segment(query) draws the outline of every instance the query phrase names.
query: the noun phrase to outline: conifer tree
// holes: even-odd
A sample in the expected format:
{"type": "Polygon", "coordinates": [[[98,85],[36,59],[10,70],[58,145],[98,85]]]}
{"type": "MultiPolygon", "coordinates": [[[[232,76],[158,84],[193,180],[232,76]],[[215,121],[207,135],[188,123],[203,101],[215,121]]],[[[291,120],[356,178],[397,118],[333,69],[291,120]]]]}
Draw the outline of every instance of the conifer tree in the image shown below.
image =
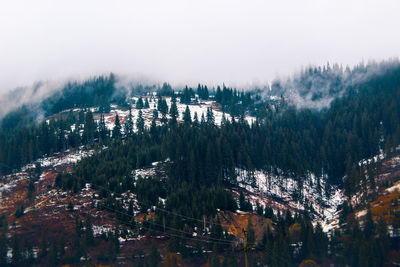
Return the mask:
{"type": "Polygon", "coordinates": [[[204,113],[202,113],[201,118],[200,125],[203,126],[207,123],[206,122],[205,118],[204,113]]]}
{"type": "Polygon", "coordinates": [[[30,179],[29,177],[28,190],[28,198],[29,200],[33,200],[35,195],[35,185],[33,177],[31,177],[30,179]]]}
{"type": "Polygon", "coordinates": [[[90,143],[93,141],[95,134],[96,129],[97,127],[95,121],[94,121],[92,112],[89,110],[85,115],[84,129],[83,136],[83,142],[86,144],[90,143]]]}
{"type": "Polygon", "coordinates": [[[212,109],[213,108],[207,108],[207,124],[211,126],[213,126],[215,124],[215,120],[214,115],[212,109]]]}
{"type": "Polygon", "coordinates": [[[158,111],[159,111],[163,114],[169,113],[168,112],[168,106],[166,100],[160,97],[158,98],[157,107],[158,111]]]}
{"type": "Polygon", "coordinates": [[[99,126],[98,124],[99,132],[99,136],[101,141],[104,142],[106,141],[108,133],[108,130],[105,123],[105,119],[103,114],[101,114],[100,117],[99,126]]]}
{"type": "Polygon", "coordinates": [[[167,113],[162,113],[161,123],[165,124],[163,125],[167,124],[168,120],[166,114],[167,113]]]}
{"type": "Polygon", "coordinates": [[[116,114],[114,127],[112,133],[112,137],[115,138],[120,138],[121,136],[121,127],[118,114],[116,114]]]}
{"type": "Polygon", "coordinates": [[[85,236],[86,244],[90,246],[93,245],[94,240],[93,229],[90,216],[89,213],[86,217],[85,224],[85,236]]]}
{"type": "Polygon", "coordinates": [[[5,233],[1,233],[0,236],[0,266],[6,266],[7,264],[7,250],[8,252],[7,244],[5,236],[5,233]]]}
{"type": "Polygon", "coordinates": [[[47,260],[48,264],[48,266],[56,266],[58,261],[58,251],[57,244],[54,240],[51,245],[49,255],[47,260]]]}
{"type": "Polygon", "coordinates": [[[193,127],[197,127],[196,128],[200,126],[197,112],[194,113],[193,123],[193,127]]]}
{"type": "Polygon", "coordinates": [[[170,111],[171,120],[170,121],[171,125],[176,125],[177,121],[177,119],[179,115],[176,103],[176,99],[174,95],[171,100],[171,104],[170,111]]]}
{"type": "Polygon", "coordinates": [[[225,114],[225,113],[224,111],[222,115],[221,124],[222,126],[226,124],[227,120],[225,114]]]}
{"type": "Polygon", "coordinates": [[[183,116],[183,120],[185,124],[190,125],[192,122],[191,117],[190,110],[188,106],[187,105],[183,116]]]}
{"type": "Polygon", "coordinates": [[[142,99],[140,96],[138,100],[136,103],[136,109],[143,109],[144,108],[144,104],[142,99]]]}
{"type": "Polygon", "coordinates": [[[146,109],[150,108],[149,101],[148,103],[148,98],[146,97],[144,105],[145,110],[146,109]]]}
{"type": "Polygon", "coordinates": [[[161,256],[155,244],[152,244],[151,252],[149,256],[145,258],[144,262],[144,266],[147,267],[158,267],[160,264],[162,260],[161,256]]]}
{"type": "Polygon", "coordinates": [[[375,234],[375,226],[374,222],[372,218],[371,210],[372,209],[368,208],[366,217],[365,221],[364,232],[366,239],[368,239],[375,234]]]}
{"type": "Polygon", "coordinates": [[[143,117],[142,111],[140,110],[139,109],[138,117],[136,123],[136,128],[137,126],[138,133],[142,134],[144,132],[145,128],[145,123],[143,117]]]}
{"type": "Polygon", "coordinates": [[[124,129],[125,135],[129,137],[133,135],[133,125],[132,112],[130,107],[129,109],[129,113],[127,118],[124,124],[124,129]]]}
{"type": "Polygon", "coordinates": [[[153,119],[158,119],[159,114],[158,113],[157,109],[153,109],[153,119]]]}
{"type": "Polygon", "coordinates": [[[21,249],[20,244],[20,243],[19,239],[15,234],[13,238],[12,255],[12,261],[13,265],[18,266],[22,261],[21,249]]]}

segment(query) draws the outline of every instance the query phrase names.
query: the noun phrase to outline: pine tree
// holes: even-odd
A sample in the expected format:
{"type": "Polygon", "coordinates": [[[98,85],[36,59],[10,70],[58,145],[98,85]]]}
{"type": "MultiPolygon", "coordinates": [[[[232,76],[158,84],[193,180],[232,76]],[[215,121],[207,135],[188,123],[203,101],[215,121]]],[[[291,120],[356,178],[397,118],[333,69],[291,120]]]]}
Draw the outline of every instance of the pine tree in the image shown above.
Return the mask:
{"type": "Polygon", "coordinates": [[[57,243],[54,241],[51,246],[50,249],[49,255],[47,260],[48,264],[48,266],[56,266],[58,261],[58,252],[57,243]]]}
{"type": "Polygon", "coordinates": [[[190,110],[188,106],[187,105],[183,116],[183,120],[186,125],[190,125],[192,122],[191,117],[190,110]]]}
{"type": "Polygon", "coordinates": [[[30,179],[29,177],[28,192],[28,198],[29,200],[33,200],[34,199],[35,189],[35,185],[33,177],[31,177],[30,179]]]}
{"type": "Polygon", "coordinates": [[[206,124],[204,113],[202,113],[201,118],[200,125],[203,126],[206,124]]]}
{"type": "Polygon", "coordinates": [[[317,256],[321,257],[322,256],[326,256],[328,251],[328,239],[326,235],[323,231],[322,227],[320,223],[317,223],[317,224],[314,231],[314,242],[316,245],[316,252],[317,256]]]}
{"type": "Polygon", "coordinates": [[[251,211],[252,209],[251,203],[246,200],[244,196],[243,192],[240,192],[239,199],[239,204],[240,210],[245,211],[251,211]]]}
{"type": "Polygon", "coordinates": [[[75,217],[75,231],[76,235],[80,238],[82,235],[82,233],[83,229],[82,231],[83,226],[82,221],[77,217],[75,217]]]}
{"type": "Polygon", "coordinates": [[[170,111],[171,120],[170,121],[171,125],[176,125],[177,121],[177,119],[179,115],[176,103],[176,99],[174,95],[171,100],[171,104],[170,111]]]}
{"type": "Polygon", "coordinates": [[[378,265],[382,265],[385,256],[390,247],[390,239],[387,230],[387,226],[385,220],[381,217],[380,217],[377,224],[377,230],[378,238],[377,242],[378,247],[378,251],[376,251],[377,257],[378,258],[380,262],[379,261],[378,265]]]}
{"type": "Polygon", "coordinates": [[[47,250],[48,246],[47,241],[47,235],[46,231],[43,230],[41,236],[40,251],[40,255],[41,257],[45,257],[47,254],[47,250]]]}
{"type": "Polygon", "coordinates": [[[60,256],[62,257],[64,256],[66,251],[65,252],[66,243],[64,234],[61,234],[61,236],[59,240],[59,246],[60,256]]]}
{"type": "Polygon", "coordinates": [[[136,103],[136,109],[143,109],[144,105],[143,101],[141,97],[139,97],[138,101],[136,103]]]}
{"type": "Polygon", "coordinates": [[[225,117],[225,113],[224,111],[222,115],[221,124],[222,126],[226,124],[227,122],[226,115],[225,117]]]}
{"type": "Polygon", "coordinates": [[[129,113],[127,118],[124,124],[124,129],[125,135],[129,137],[133,135],[133,125],[132,112],[130,107],[129,109],[129,113]]]}
{"type": "Polygon", "coordinates": [[[194,113],[193,123],[193,127],[199,127],[200,126],[197,112],[194,113]]]}
{"type": "Polygon", "coordinates": [[[91,221],[90,215],[88,214],[85,221],[85,236],[86,244],[90,246],[93,245],[94,241],[93,229],[91,221]]]}
{"type": "Polygon", "coordinates": [[[150,108],[150,107],[147,97],[146,97],[144,105],[145,110],[146,109],[150,108]]]}
{"type": "Polygon", "coordinates": [[[13,265],[17,266],[21,263],[22,259],[20,243],[19,239],[15,234],[13,238],[12,256],[12,261],[13,265]]]}
{"type": "Polygon", "coordinates": [[[7,264],[7,249],[8,251],[7,244],[6,240],[7,241],[5,237],[5,233],[0,233],[0,266],[6,266],[7,264]]]}
{"type": "Polygon", "coordinates": [[[92,112],[89,110],[85,115],[84,129],[83,136],[83,142],[86,144],[91,143],[93,140],[95,135],[95,131],[97,127],[95,121],[94,121],[92,112]]]}
{"type": "MultiPolygon", "coordinates": [[[[220,220],[219,216],[217,216],[217,220],[212,224],[211,230],[210,237],[216,239],[222,239],[223,237],[223,229],[220,220]]],[[[221,252],[223,249],[223,245],[219,244],[216,244],[216,247],[213,249],[216,250],[219,252],[221,252]]]]}
{"type": "Polygon", "coordinates": [[[262,216],[263,214],[263,206],[260,205],[258,201],[256,203],[256,211],[258,215],[262,216]]]}
{"type": "Polygon", "coordinates": [[[76,261],[78,262],[84,253],[81,243],[80,237],[76,236],[75,235],[73,245],[72,247],[73,253],[75,260],[76,261]]]}
{"type": "Polygon", "coordinates": [[[147,267],[158,267],[160,264],[162,260],[161,256],[156,246],[153,243],[151,250],[151,252],[149,256],[145,258],[144,262],[144,266],[147,267]]]}
{"type": "Polygon", "coordinates": [[[167,113],[162,113],[161,123],[165,125],[168,121],[166,114],[167,113]]]}
{"type": "Polygon", "coordinates": [[[166,100],[160,97],[159,96],[157,107],[158,111],[159,111],[163,114],[164,114],[168,113],[168,106],[166,100]]]}
{"type": "Polygon", "coordinates": [[[151,136],[153,141],[156,142],[157,142],[158,138],[158,131],[155,119],[153,119],[150,127],[150,134],[151,136]]]}
{"type": "Polygon", "coordinates": [[[23,245],[23,258],[25,258],[25,263],[29,265],[32,265],[35,259],[35,257],[33,247],[30,241],[26,239],[23,245]]]}
{"type": "Polygon", "coordinates": [[[158,119],[158,115],[159,117],[157,109],[153,109],[153,119],[158,119]]]}
{"type": "Polygon", "coordinates": [[[366,217],[365,221],[364,232],[366,239],[368,239],[373,236],[374,236],[375,232],[375,226],[374,221],[373,221],[371,212],[370,208],[368,208],[366,217]]]}
{"type": "Polygon", "coordinates": [[[207,124],[211,126],[213,126],[215,124],[215,120],[214,115],[212,109],[213,108],[207,108],[207,124]]]}
{"type": "Polygon", "coordinates": [[[112,133],[112,137],[115,138],[120,138],[121,136],[121,127],[118,114],[116,114],[114,127],[112,133]]]}
{"type": "Polygon", "coordinates": [[[100,140],[103,142],[105,142],[107,138],[108,132],[108,130],[105,123],[105,119],[103,114],[101,114],[98,128],[99,128],[99,132],[100,140]]]}
{"type": "Polygon", "coordinates": [[[142,134],[144,132],[145,128],[145,123],[143,117],[142,111],[140,110],[139,109],[138,117],[136,123],[136,128],[137,126],[138,133],[142,134]]]}

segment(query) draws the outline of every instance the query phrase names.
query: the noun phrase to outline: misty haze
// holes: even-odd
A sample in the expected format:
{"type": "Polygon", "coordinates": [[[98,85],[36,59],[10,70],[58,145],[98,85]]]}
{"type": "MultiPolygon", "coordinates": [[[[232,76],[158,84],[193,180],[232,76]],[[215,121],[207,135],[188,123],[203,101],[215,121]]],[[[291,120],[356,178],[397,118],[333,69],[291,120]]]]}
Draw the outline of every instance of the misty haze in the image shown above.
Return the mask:
{"type": "Polygon", "coordinates": [[[394,0],[369,0],[197,1],[114,1],[98,0],[58,2],[47,0],[31,1],[17,0],[0,3],[0,266],[350,266],[400,266],[400,67],[399,2],[394,0]]]}

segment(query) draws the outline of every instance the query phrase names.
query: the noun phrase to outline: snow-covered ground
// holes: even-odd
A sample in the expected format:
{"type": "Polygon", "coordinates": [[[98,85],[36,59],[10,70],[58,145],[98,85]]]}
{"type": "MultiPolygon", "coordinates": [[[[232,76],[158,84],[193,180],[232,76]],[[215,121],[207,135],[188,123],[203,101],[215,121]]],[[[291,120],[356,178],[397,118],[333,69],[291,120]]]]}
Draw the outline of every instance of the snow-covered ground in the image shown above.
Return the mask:
{"type": "MultiPolygon", "coordinates": [[[[231,116],[229,114],[224,114],[219,108],[217,102],[210,100],[205,100],[195,104],[183,104],[177,101],[178,114],[179,113],[178,121],[183,121],[183,115],[186,109],[186,106],[188,106],[190,111],[192,120],[194,119],[196,112],[199,122],[203,114],[206,118],[207,110],[208,108],[212,108],[215,120],[215,125],[221,125],[222,119],[224,115],[225,115],[225,118],[231,120],[231,116]]],[[[110,112],[104,115],[107,128],[111,131],[114,127],[115,123],[115,117],[117,113],[119,117],[122,125],[125,122],[129,114],[129,110],[123,110],[118,108],[118,106],[113,104],[110,112]]],[[[157,107],[157,102],[156,98],[148,97],[149,108],[144,108],[140,109],[145,122],[145,127],[149,128],[152,122],[153,118],[153,112],[157,107]]],[[[134,123],[134,131],[137,131],[136,122],[139,116],[139,109],[137,109],[133,106],[131,110],[132,115],[132,119],[134,123]]],[[[249,116],[244,117],[250,125],[256,120],[255,117],[249,116]]],[[[166,97],[165,99],[167,103],[169,110],[171,106],[171,97],[166,97]]],[[[158,111],[158,120],[156,120],[156,124],[159,125],[161,124],[160,119],[162,115],[158,111]]],[[[95,116],[96,121],[98,122],[100,118],[99,116],[95,116]]],[[[170,119],[169,114],[166,118],[170,119]]],[[[136,102],[138,98],[134,98],[136,102]]],[[[123,126],[122,129],[123,132],[123,126]]]]}
{"type": "Polygon", "coordinates": [[[40,163],[41,168],[42,167],[54,167],[66,164],[75,164],[81,160],[82,158],[90,156],[93,154],[94,150],[84,150],[82,146],[80,149],[72,151],[68,150],[67,150],[61,154],[56,154],[50,157],[44,157],[40,158],[33,163],[25,165],[25,166],[21,168],[21,171],[24,172],[28,170],[28,169],[35,168],[35,163],[40,163]]]}
{"type": "Polygon", "coordinates": [[[22,167],[20,171],[6,176],[0,177],[0,201],[5,192],[9,192],[9,191],[17,186],[20,182],[29,178],[28,171],[30,169],[35,168],[35,163],[40,163],[41,168],[51,167],[55,167],[65,165],[75,164],[83,158],[92,155],[94,151],[92,150],[87,151],[82,149],[71,151],[67,150],[61,154],[58,154],[50,157],[46,157],[40,158],[36,161],[34,163],[28,164],[22,167]]]}
{"type": "MultiPolygon", "coordinates": [[[[8,192],[15,187],[23,180],[27,179],[28,177],[27,173],[25,172],[20,172],[15,174],[4,176],[6,177],[1,177],[0,182],[0,200],[2,199],[3,193],[8,192]]],[[[1,207],[1,203],[0,205],[1,207]]]]}
{"type": "Polygon", "coordinates": [[[400,180],[398,181],[392,186],[386,189],[386,191],[390,193],[400,191],[400,180]]]}
{"type": "Polygon", "coordinates": [[[96,237],[103,235],[101,234],[106,234],[114,231],[114,227],[112,225],[108,225],[104,224],[102,225],[93,225],[92,227],[93,231],[93,235],[96,237]]]}
{"type": "Polygon", "coordinates": [[[92,155],[94,151],[92,150],[87,151],[82,149],[69,153],[61,157],[54,156],[52,157],[43,158],[38,160],[42,167],[47,167],[52,166],[54,167],[59,166],[65,164],[75,164],[81,160],[82,158],[87,157],[92,155]]]}
{"type": "Polygon", "coordinates": [[[364,165],[368,165],[372,163],[377,163],[375,162],[382,161],[386,157],[385,153],[381,149],[379,154],[367,159],[360,160],[358,164],[360,166],[364,165]]]}
{"type": "Polygon", "coordinates": [[[318,179],[315,175],[310,173],[306,178],[301,190],[297,182],[292,178],[274,174],[264,171],[257,170],[251,177],[245,170],[237,169],[239,186],[250,192],[249,201],[255,206],[257,202],[262,205],[272,207],[274,211],[287,209],[296,210],[303,210],[310,206],[314,209],[315,219],[315,223],[319,222],[325,231],[329,231],[337,227],[339,213],[337,210],[338,206],[342,204],[344,197],[342,191],[334,188],[330,190],[329,198],[326,189],[326,184],[322,178],[318,179]],[[294,196],[297,196],[298,200],[294,201],[294,196]]]}

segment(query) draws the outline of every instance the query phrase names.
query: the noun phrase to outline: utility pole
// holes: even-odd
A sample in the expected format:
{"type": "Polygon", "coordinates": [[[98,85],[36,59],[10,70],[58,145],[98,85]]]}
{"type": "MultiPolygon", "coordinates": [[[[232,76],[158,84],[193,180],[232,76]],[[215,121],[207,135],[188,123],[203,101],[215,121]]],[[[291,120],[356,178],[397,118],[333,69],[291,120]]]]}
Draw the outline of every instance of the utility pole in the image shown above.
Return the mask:
{"type": "Polygon", "coordinates": [[[248,262],[247,253],[249,249],[247,245],[247,230],[243,229],[244,239],[244,247],[243,249],[245,253],[245,267],[248,267],[248,262]]]}
{"type": "Polygon", "coordinates": [[[248,246],[247,239],[247,235],[248,231],[244,229],[242,229],[244,236],[244,247],[241,249],[239,250],[243,250],[245,253],[245,267],[248,267],[248,251],[251,249],[255,248],[255,246],[248,246]]]}

